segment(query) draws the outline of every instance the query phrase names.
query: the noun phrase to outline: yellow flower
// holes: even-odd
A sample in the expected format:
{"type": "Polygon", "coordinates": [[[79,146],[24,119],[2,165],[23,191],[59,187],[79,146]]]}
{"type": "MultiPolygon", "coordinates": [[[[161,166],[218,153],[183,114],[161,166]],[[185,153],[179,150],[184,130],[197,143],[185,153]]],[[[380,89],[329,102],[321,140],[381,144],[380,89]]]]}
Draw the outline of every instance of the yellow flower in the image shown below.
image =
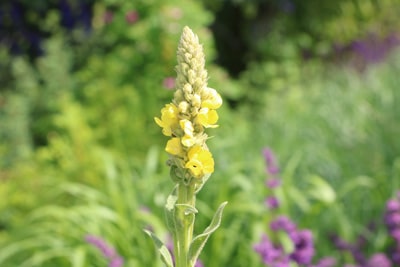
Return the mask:
{"type": "Polygon", "coordinates": [[[211,174],[214,170],[214,161],[212,157],[212,154],[206,149],[198,145],[194,145],[188,152],[188,162],[185,164],[185,168],[189,169],[192,175],[196,178],[201,178],[206,174],[211,174]]]}
{"type": "Polygon", "coordinates": [[[214,124],[218,121],[218,117],[219,118],[217,113],[215,110],[211,110],[208,108],[201,108],[197,116],[197,121],[202,125],[207,128],[214,128],[218,126],[214,124]]]}
{"type": "Polygon", "coordinates": [[[221,97],[215,89],[211,88],[206,88],[203,93],[204,95],[204,99],[201,104],[201,107],[204,107],[212,109],[217,109],[222,105],[222,101],[223,102],[221,97]]]}
{"type": "Polygon", "coordinates": [[[166,104],[164,108],[161,111],[161,119],[155,117],[155,121],[159,126],[163,128],[162,130],[163,134],[167,136],[171,136],[174,128],[177,126],[178,122],[178,109],[174,104],[170,103],[171,104],[166,104]]]}
{"type": "Polygon", "coordinates": [[[183,136],[181,141],[184,146],[189,147],[194,145],[195,141],[193,134],[194,129],[191,121],[187,120],[188,119],[184,119],[179,121],[180,125],[184,132],[184,136],[183,136]]]}
{"type": "Polygon", "coordinates": [[[183,151],[180,138],[174,137],[176,138],[173,138],[168,141],[165,149],[166,151],[167,152],[172,155],[179,155],[183,154],[183,151]]]}

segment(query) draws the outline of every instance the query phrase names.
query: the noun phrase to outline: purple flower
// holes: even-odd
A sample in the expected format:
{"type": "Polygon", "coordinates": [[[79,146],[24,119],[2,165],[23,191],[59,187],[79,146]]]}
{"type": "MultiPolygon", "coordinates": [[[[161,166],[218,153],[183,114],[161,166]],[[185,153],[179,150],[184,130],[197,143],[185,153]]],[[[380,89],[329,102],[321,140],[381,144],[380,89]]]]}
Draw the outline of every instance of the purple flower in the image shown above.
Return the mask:
{"type": "Polygon", "coordinates": [[[398,247],[393,250],[393,248],[390,255],[392,260],[394,264],[399,265],[400,265],[400,247],[398,247]]]}
{"type": "Polygon", "coordinates": [[[128,24],[132,24],[136,23],[139,19],[139,15],[137,11],[133,10],[131,11],[130,11],[126,14],[125,19],[128,24]]]}
{"type": "Polygon", "coordinates": [[[204,266],[200,259],[197,259],[196,263],[195,263],[194,267],[204,267],[204,266]]]}
{"type": "Polygon", "coordinates": [[[398,200],[396,199],[390,199],[386,204],[386,211],[389,212],[399,212],[400,210],[400,204],[398,200]]]}
{"type": "Polygon", "coordinates": [[[270,223],[270,226],[271,230],[276,231],[282,230],[289,234],[294,231],[295,231],[297,227],[295,223],[293,223],[290,219],[285,216],[281,216],[283,215],[279,216],[274,220],[270,223]]]}
{"type": "Polygon", "coordinates": [[[124,261],[122,257],[121,256],[117,256],[115,257],[110,261],[109,266],[110,267],[121,267],[123,265],[124,261]]]}
{"type": "Polygon", "coordinates": [[[269,209],[277,209],[279,206],[279,200],[274,196],[270,196],[266,198],[265,203],[269,209]]]}
{"type": "Polygon", "coordinates": [[[386,255],[382,253],[376,253],[378,254],[374,254],[368,261],[366,267],[391,267],[392,265],[390,261],[386,255]]]}
{"type": "MultiPolygon", "coordinates": [[[[259,254],[261,256],[263,263],[268,264],[275,264],[279,262],[280,260],[285,258],[284,252],[283,252],[282,248],[279,247],[274,245],[269,239],[266,235],[263,235],[261,239],[260,243],[256,244],[254,247],[255,252],[259,254]]],[[[273,265],[271,266],[275,266],[277,265],[273,265]]]]}
{"type": "Polygon", "coordinates": [[[109,267],[118,267],[122,266],[124,261],[122,257],[116,253],[115,249],[105,242],[102,238],[92,235],[86,235],[85,240],[90,244],[91,244],[97,248],[103,255],[106,259],[110,260],[109,267]]]}
{"type": "Polygon", "coordinates": [[[315,252],[314,248],[313,237],[312,232],[309,230],[302,230],[300,231],[295,231],[290,233],[289,235],[293,242],[295,247],[294,251],[290,254],[290,258],[292,259],[299,264],[310,264],[315,252]]]}
{"type": "Polygon", "coordinates": [[[387,201],[386,205],[386,209],[384,217],[384,221],[388,231],[391,236],[399,243],[400,241],[400,200],[396,199],[391,199],[387,201]]]}
{"type": "Polygon", "coordinates": [[[98,237],[91,235],[87,235],[85,238],[85,240],[89,243],[93,245],[100,250],[104,257],[108,258],[112,258],[117,255],[113,247],[109,246],[104,240],[99,237],[98,237]]]}
{"type": "Polygon", "coordinates": [[[175,88],[175,79],[172,77],[166,77],[163,81],[163,85],[165,88],[170,90],[175,88]]]}
{"type": "Polygon", "coordinates": [[[352,245],[347,242],[338,236],[338,235],[335,234],[331,236],[331,240],[336,248],[340,250],[347,250],[351,249],[352,245]]]}
{"type": "Polygon", "coordinates": [[[263,148],[263,153],[267,167],[267,172],[271,175],[275,175],[279,173],[279,169],[275,156],[273,152],[270,148],[265,148],[264,150],[263,148]]]}

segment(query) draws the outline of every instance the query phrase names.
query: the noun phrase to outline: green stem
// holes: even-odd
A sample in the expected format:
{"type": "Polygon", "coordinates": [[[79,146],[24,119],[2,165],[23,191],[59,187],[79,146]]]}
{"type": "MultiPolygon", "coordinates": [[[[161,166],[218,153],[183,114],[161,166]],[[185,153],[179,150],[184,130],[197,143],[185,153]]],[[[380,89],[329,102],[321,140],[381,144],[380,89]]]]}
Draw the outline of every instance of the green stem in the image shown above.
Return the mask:
{"type": "MultiPolygon", "coordinates": [[[[175,267],[192,267],[188,254],[190,245],[193,237],[194,217],[194,213],[190,212],[186,212],[185,209],[177,209],[176,217],[176,221],[179,226],[175,230],[174,246],[175,254],[175,267]]],[[[194,210],[195,204],[195,200],[194,185],[187,185],[180,183],[178,187],[178,195],[177,204],[181,204],[193,207],[194,210]]]]}

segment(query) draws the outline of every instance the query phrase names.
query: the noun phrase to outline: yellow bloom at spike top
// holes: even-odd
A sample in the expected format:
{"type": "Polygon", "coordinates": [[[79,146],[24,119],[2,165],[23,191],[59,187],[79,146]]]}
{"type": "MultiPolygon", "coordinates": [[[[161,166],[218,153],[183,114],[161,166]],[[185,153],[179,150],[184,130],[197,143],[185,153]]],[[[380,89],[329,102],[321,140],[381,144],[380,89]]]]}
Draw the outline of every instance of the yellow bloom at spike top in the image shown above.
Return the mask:
{"type": "Polygon", "coordinates": [[[199,43],[198,37],[189,28],[185,26],[178,46],[177,55],[177,59],[178,63],[176,67],[177,74],[176,83],[176,89],[172,103],[167,104],[161,111],[161,118],[155,118],[156,123],[161,127],[164,135],[172,137],[167,143],[165,150],[171,155],[169,164],[179,169],[175,174],[179,181],[189,184],[193,182],[197,183],[201,182],[203,177],[210,174],[214,171],[214,161],[210,152],[205,143],[208,137],[204,130],[207,128],[213,128],[217,127],[218,115],[216,110],[222,105],[222,99],[216,90],[207,86],[207,72],[205,69],[205,58],[202,46],[199,43]]]}

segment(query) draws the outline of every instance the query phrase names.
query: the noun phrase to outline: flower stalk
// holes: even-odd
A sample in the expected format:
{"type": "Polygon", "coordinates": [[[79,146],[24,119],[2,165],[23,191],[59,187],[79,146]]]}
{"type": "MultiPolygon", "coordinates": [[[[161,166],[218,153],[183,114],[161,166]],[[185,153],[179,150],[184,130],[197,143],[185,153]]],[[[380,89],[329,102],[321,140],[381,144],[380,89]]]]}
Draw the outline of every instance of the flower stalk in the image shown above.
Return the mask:
{"type": "Polygon", "coordinates": [[[184,27],[177,50],[177,64],[176,68],[177,76],[175,83],[176,90],[172,102],[162,108],[160,118],[156,117],[155,121],[162,129],[162,133],[169,138],[165,148],[170,157],[167,163],[170,167],[171,178],[175,184],[175,188],[167,200],[166,208],[167,222],[174,240],[174,253],[175,265],[171,265],[172,256],[166,253],[165,249],[156,237],[150,234],[158,245],[163,259],[167,266],[184,267],[193,267],[207,239],[219,227],[223,209],[226,203],[222,203],[209,226],[200,234],[194,237],[193,233],[196,210],[196,194],[214,171],[214,159],[206,144],[208,137],[205,129],[217,127],[218,115],[216,111],[222,104],[222,98],[215,89],[208,87],[207,82],[208,76],[205,67],[205,55],[197,37],[189,27],[184,27]]]}

